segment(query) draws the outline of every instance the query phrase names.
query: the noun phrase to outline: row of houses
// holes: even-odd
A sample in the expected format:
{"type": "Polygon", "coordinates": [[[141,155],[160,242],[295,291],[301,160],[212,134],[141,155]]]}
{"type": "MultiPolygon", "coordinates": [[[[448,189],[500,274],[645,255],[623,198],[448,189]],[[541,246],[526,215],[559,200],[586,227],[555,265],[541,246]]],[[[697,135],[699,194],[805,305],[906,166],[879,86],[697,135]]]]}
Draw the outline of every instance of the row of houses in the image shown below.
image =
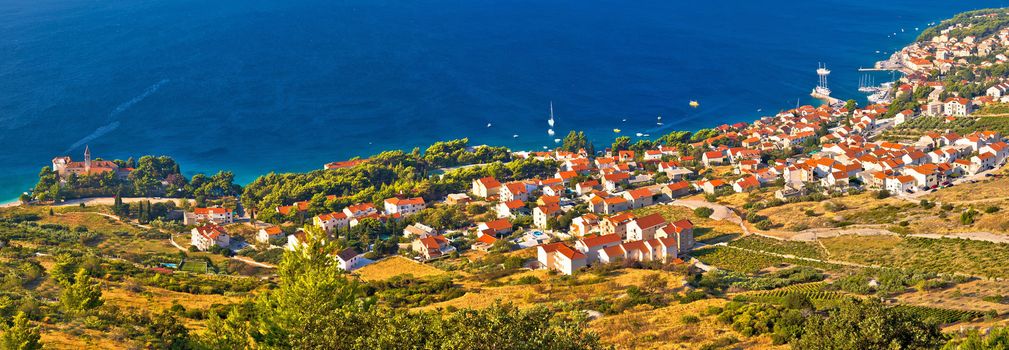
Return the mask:
{"type": "Polygon", "coordinates": [[[637,218],[629,212],[613,216],[600,221],[592,213],[579,217],[579,227],[571,231],[586,232],[572,247],[562,242],[544,244],[537,247],[537,258],[540,266],[567,274],[571,274],[581,268],[599,263],[603,264],[621,261],[632,261],[643,262],[654,261],[669,262],[676,259],[678,255],[688,252],[694,247],[693,224],[688,220],[680,220],[669,224],[660,214],[653,214],[637,218]]]}

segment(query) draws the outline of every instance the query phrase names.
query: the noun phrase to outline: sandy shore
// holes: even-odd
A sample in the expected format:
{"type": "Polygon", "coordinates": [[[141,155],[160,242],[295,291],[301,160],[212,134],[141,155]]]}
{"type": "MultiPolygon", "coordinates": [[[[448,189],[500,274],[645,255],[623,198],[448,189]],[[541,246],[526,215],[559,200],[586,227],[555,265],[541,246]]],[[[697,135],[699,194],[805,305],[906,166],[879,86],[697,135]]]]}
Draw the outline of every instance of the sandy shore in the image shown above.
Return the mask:
{"type": "MultiPolygon", "coordinates": [[[[112,205],[115,201],[114,197],[95,197],[91,198],[85,198],[68,200],[54,206],[76,206],[83,202],[86,205],[112,205]]],[[[123,203],[133,203],[143,201],[149,201],[153,203],[164,202],[177,202],[183,199],[175,198],[147,197],[137,197],[133,198],[122,198],[123,203]]],[[[4,203],[0,204],[0,208],[15,207],[21,205],[17,200],[12,202],[4,203]]],[[[194,203],[194,200],[190,199],[184,199],[191,203],[194,203]]]]}

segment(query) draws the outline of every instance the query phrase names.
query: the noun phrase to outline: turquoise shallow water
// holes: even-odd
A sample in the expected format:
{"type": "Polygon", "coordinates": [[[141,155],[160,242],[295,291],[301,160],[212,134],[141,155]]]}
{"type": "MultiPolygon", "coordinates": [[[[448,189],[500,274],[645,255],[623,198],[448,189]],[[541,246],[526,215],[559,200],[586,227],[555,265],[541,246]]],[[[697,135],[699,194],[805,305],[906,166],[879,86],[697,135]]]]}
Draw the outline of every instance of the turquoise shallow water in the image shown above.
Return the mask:
{"type": "Polygon", "coordinates": [[[33,184],[38,170],[58,154],[79,157],[86,143],[97,157],[118,158],[146,154],[167,154],[180,160],[186,173],[234,170],[243,184],[268,171],[302,171],[317,168],[323,163],[392,148],[408,149],[442,139],[469,137],[475,142],[531,149],[553,144],[546,125],[548,103],[556,107],[558,138],[572,130],[586,130],[599,145],[610,142],[615,127],[630,135],[640,132],[656,135],[670,129],[693,129],[746,120],[809,101],[817,62],[826,62],[834,72],[829,79],[837,97],[857,97],[858,66],[867,66],[913,39],[918,28],[965,10],[1004,5],[1006,1],[806,1],[780,0],[753,2],[593,1],[331,1],[179,0],[134,1],[0,0],[0,149],[0,198],[12,198],[33,184]],[[696,110],[687,105],[691,99],[702,103],[696,110]],[[654,124],[661,113],[664,126],[654,124]]]}

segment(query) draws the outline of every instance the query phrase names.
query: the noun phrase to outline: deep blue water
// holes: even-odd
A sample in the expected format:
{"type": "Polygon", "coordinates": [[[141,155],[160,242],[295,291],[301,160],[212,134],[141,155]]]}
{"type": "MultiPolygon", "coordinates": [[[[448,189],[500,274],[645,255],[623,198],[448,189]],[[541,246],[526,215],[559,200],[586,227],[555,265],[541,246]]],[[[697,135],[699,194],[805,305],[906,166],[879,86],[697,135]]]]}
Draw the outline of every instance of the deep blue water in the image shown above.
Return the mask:
{"type": "Polygon", "coordinates": [[[243,184],[269,171],[302,171],[319,168],[323,163],[394,148],[408,149],[444,139],[468,137],[475,142],[534,149],[553,144],[545,130],[548,105],[552,100],[556,109],[558,138],[572,130],[586,130],[597,144],[608,144],[619,127],[625,136],[644,131],[655,136],[668,129],[693,129],[746,120],[811,101],[807,95],[816,82],[816,62],[827,62],[835,97],[857,97],[858,66],[867,66],[912,40],[926,25],[965,10],[1006,5],[1006,1],[795,1],[549,1],[429,0],[399,1],[115,0],[0,0],[0,189],[0,198],[11,198],[32,185],[38,171],[55,155],[80,156],[86,143],[97,157],[116,158],[147,154],[171,155],[181,162],[185,173],[234,170],[243,184]],[[656,130],[656,116],[662,114],[665,126],[656,130]],[[700,101],[700,108],[689,108],[689,100],[700,101]]]}

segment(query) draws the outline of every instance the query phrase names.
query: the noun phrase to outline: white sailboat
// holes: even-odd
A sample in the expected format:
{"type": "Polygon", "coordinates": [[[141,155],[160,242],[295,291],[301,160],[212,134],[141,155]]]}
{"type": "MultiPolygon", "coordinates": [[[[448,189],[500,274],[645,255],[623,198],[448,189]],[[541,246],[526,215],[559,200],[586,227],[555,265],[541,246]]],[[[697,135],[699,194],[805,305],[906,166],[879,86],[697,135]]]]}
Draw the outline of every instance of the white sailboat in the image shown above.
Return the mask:
{"type": "Polygon", "coordinates": [[[548,123],[551,128],[553,127],[555,123],[554,116],[552,101],[550,103],[550,118],[548,121],[548,123]]]}

